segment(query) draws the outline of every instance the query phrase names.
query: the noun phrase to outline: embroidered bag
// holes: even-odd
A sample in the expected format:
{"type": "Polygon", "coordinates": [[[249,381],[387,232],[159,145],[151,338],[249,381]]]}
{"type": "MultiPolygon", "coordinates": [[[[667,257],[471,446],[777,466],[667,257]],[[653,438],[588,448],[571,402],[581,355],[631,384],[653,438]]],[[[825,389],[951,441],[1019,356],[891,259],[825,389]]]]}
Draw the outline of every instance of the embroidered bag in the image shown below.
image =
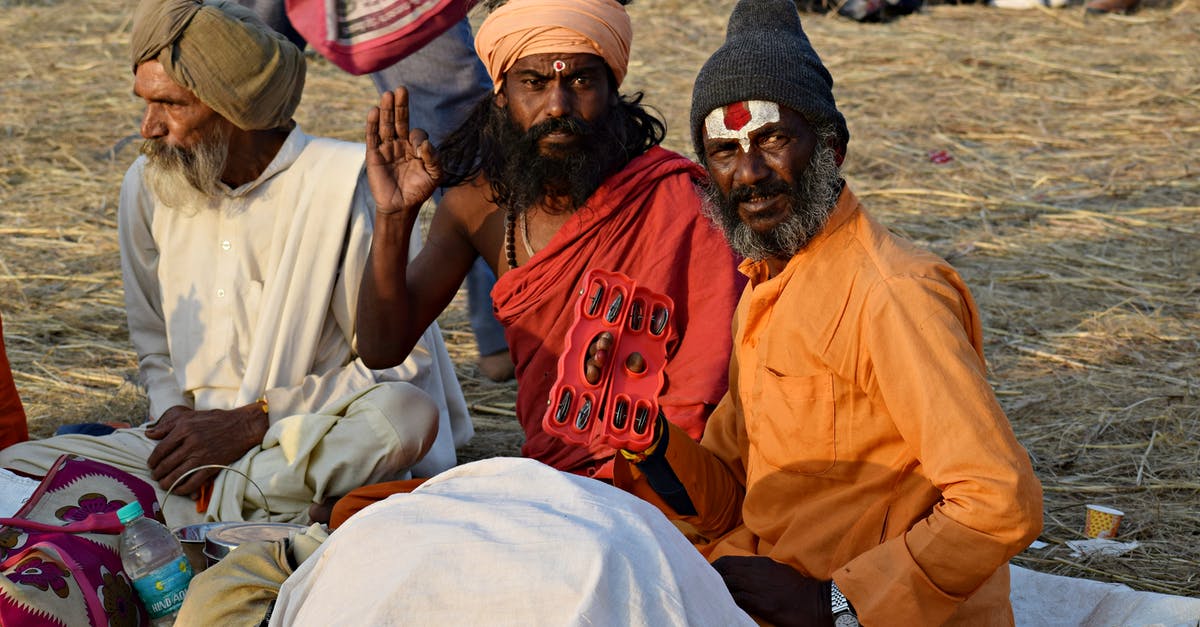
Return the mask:
{"type": "Polygon", "coordinates": [[[149,624],[149,618],[120,562],[119,537],[122,528],[115,511],[136,498],[147,512],[162,520],[154,489],[144,481],[112,466],[70,454],[59,457],[28,501],[13,518],[0,518],[0,625],[135,626],[149,624]]]}
{"type": "Polygon", "coordinates": [[[475,0],[286,0],[286,13],[292,25],[316,51],[350,74],[361,75],[384,69],[419,49],[465,17],[475,0]]]}

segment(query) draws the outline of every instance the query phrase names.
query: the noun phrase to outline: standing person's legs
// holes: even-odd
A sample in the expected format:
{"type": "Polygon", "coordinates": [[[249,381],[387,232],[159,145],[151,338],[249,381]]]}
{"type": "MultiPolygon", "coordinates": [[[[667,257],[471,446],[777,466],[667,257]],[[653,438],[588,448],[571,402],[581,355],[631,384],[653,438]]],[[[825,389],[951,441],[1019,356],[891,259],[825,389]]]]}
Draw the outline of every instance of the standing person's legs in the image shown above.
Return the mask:
{"type": "Polygon", "coordinates": [[[479,356],[478,365],[481,372],[490,379],[498,382],[514,378],[514,365],[510,356],[503,328],[493,314],[493,304],[490,293],[496,281],[495,275],[482,257],[477,257],[465,280],[467,288],[469,321],[476,340],[479,356]]]}
{"type": "MultiPolygon", "coordinates": [[[[490,93],[491,81],[475,52],[469,21],[464,19],[416,52],[386,69],[371,75],[379,92],[391,90],[402,84],[408,88],[410,100],[410,127],[425,129],[435,146],[460,125],[477,103],[490,93]]],[[[477,259],[466,279],[470,323],[480,356],[479,365],[483,374],[496,382],[513,378],[513,367],[503,329],[493,315],[490,293],[496,279],[490,267],[481,259],[477,259]]]]}

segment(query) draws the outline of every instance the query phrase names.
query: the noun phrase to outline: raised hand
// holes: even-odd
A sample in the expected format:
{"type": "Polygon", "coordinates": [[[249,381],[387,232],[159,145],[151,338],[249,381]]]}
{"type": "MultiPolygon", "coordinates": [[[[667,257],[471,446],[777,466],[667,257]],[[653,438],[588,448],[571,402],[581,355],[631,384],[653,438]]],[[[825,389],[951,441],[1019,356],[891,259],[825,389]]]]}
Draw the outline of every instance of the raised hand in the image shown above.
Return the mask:
{"type": "Polygon", "coordinates": [[[366,167],[369,184],[379,214],[410,212],[413,216],[420,207],[434,192],[442,176],[442,171],[426,133],[420,129],[408,130],[408,97],[407,90],[401,86],[390,92],[382,93],[378,107],[372,108],[368,115],[366,127],[366,167]]]}

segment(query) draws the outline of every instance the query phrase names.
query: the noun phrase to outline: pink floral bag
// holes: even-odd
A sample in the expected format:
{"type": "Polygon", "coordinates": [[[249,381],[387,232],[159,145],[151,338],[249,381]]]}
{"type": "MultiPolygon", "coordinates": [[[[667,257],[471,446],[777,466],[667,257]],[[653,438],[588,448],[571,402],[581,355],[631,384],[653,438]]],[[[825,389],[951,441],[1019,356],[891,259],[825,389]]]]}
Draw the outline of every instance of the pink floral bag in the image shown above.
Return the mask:
{"type": "Polygon", "coordinates": [[[72,455],[60,456],[29,500],[13,518],[0,518],[0,625],[135,626],[149,624],[149,618],[122,567],[119,554],[119,535],[122,528],[115,511],[135,499],[156,518],[162,519],[155,492],[148,483],[112,466],[72,455]]]}

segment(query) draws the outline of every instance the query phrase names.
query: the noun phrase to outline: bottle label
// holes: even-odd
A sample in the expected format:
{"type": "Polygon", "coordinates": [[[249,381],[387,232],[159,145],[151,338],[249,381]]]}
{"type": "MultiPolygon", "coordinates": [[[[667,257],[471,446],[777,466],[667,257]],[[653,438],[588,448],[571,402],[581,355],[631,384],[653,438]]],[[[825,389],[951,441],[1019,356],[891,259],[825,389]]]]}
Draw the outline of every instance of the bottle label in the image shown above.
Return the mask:
{"type": "Polygon", "coordinates": [[[157,619],[175,612],[181,607],[193,574],[190,564],[183,555],[175,560],[132,582],[134,587],[150,615],[151,619],[157,619]]]}

